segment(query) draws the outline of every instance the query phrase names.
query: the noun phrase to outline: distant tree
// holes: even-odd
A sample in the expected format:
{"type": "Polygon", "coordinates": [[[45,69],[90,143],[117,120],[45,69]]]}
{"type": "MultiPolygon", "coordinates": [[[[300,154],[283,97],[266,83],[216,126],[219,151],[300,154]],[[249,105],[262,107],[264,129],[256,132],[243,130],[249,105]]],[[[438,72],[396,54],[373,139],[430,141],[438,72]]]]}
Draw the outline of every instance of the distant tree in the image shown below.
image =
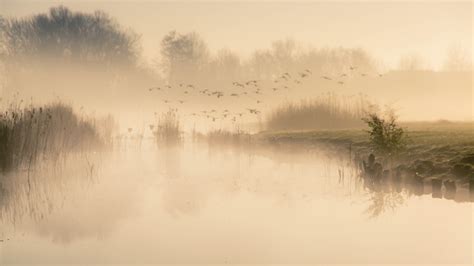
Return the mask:
{"type": "Polygon", "coordinates": [[[345,66],[349,65],[352,66],[357,67],[358,70],[364,72],[369,73],[377,71],[377,69],[375,61],[371,55],[366,51],[364,49],[358,48],[354,48],[356,49],[343,49],[339,52],[344,56],[342,56],[343,60],[345,66]]]}
{"type": "Polygon", "coordinates": [[[106,65],[134,65],[138,57],[139,49],[138,42],[140,37],[132,32],[123,29],[110,17],[102,11],[96,11],[92,14],[70,11],[67,7],[60,6],[51,8],[48,13],[43,13],[20,19],[14,18],[0,20],[0,44],[3,59],[9,62],[17,62],[21,63],[32,62],[36,59],[65,60],[81,63],[94,63],[106,65]]]}
{"type": "Polygon", "coordinates": [[[271,51],[274,58],[275,66],[278,72],[284,72],[288,71],[293,70],[294,65],[298,55],[297,45],[295,41],[291,39],[287,39],[283,40],[279,40],[272,43],[272,47],[271,51]]]}
{"type": "Polygon", "coordinates": [[[451,47],[447,52],[446,58],[443,65],[443,70],[448,71],[468,71],[472,70],[472,62],[471,58],[466,50],[459,47],[451,47]]]}
{"type": "Polygon", "coordinates": [[[237,71],[240,66],[240,58],[236,54],[229,50],[225,49],[220,49],[217,53],[213,60],[217,66],[217,67],[222,68],[226,71],[230,72],[234,72],[237,71]]]}
{"type": "Polygon", "coordinates": [[[254,53],[249,61],[249,65],[253,72],[258,76],[265,78],[271,77],[288,71],[293,72],[301,71],[305,68],[309,68],[314,72],[318,72],[328,74],[338,74],[346,72],[352,67],[356,67],[359,72],[372,73],[378,71],[375,62],[371,56],[363,49],[333,48],[326,48],[318,49],[312,48],[304,52],[294,40],[286,39],[273,42],[271,49],[265,50],[259,50],[254,53]]]}
{"type": "Polygon", "coordinates": [[[408,54],[410,55],[405,55],[400,58],[398,69],[402,71],[417,71],[421,70],[426,69],[426,67],[423,59],[421,56],[414,54],[408,54]]]}
{"type": "Polygon", "coordinates": [[[231,51],[226,49],[220,49],[216,54],[216,55],[211,58],[205,73],[210,76],[212,80],[213,79],[220,83],[219,85],[224,85],[222,84],[227,83],[231,80],[235,80],[239,78],[242,65],[239,56],[231,51]]]}
{"type": "Polygon", "coordinates": [[[162,66],[171,82],[179,82],[185,80],[193,80],[196,78],[198,71],[202,69],[209,60],[209,51],[207,45],[201,37],[197,33],[193,32],[185,34],[180,34],[175,31],[171,31],[161,40],[161,54],[162,66]]]}
{"type": "Polygon", "coordinates": [[[271,51],[265,50],[256,50],[252,55],[249,61],[248,67],[250,68],[250,71],[254,73],[257,77],[265,79],[266,78],[271,78],[271,76],[277,74],[277,72],[275,68],[275,59],[272,54],[271,51]]]}

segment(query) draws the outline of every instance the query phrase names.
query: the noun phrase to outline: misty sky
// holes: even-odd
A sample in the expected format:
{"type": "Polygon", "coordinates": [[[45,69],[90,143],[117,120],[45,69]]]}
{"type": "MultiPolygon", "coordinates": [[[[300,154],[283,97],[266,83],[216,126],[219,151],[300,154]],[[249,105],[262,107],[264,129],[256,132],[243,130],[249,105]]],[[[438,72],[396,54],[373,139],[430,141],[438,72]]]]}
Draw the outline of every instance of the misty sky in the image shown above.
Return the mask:
{"type": "Polygon", "coordinates": [[[472,56],[473,2],[425,2],[411,3],[394,1],[374,2],[324,2],[314,3],[302,2],[296,3],[274,2],[208,2],[196,1],[174,2],[146,1],[79,1],[75,0],[63,1],[22,1],[0,0],[0,14],[7,16],[22,16],[38,12],[45,12],[48,8],[62,3],[74,10],[91,11],[98,9],[108,12],[122,24],[141,34],[144,53],[148,58],[156,57],[160,41],[164,34],[173,29],[184,32],[193,30],[199,32],[208,43],[211,49],[228,48],[244,56],[248,56],[253,50],[269,47],[272,41],[287,38],[295,39],[304,45],[320,47],[329,46],[361,47],[366,49],[389,66],[394,66],[398,63],[400,56],[416,53],[422,56],[427,64],[436,68],[442,63],[448,48],[456,46],[466,50],[472,56]]]}

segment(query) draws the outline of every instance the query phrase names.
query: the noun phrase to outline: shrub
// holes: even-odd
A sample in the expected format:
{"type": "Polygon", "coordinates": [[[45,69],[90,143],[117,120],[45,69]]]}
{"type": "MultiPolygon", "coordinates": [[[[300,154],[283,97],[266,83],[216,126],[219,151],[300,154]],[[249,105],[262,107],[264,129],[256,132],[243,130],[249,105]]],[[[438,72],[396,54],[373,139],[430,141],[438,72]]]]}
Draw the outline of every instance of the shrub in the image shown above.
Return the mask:
{"type": "Polygon", "coordinates": [[[390,112],[385,119],[376,113],[369,113],[366,117],[362,119],[369,127],[368,133],[370,142],[374,150],[386,156],[392,156],[397,154],[404,149],[405,145],[405,132],[401,127],[397,125],[396,118],[393,112],[390,112]]]}

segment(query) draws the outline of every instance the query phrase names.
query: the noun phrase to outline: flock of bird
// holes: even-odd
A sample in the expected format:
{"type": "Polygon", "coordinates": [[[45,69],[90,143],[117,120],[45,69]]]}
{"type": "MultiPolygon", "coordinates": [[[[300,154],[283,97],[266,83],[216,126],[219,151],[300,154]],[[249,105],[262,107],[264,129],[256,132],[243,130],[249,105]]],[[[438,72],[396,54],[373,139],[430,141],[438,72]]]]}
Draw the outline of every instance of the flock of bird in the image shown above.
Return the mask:
{"type": "MultiPolygon", "coordinates": [[[[223,120],[228,119],[233,123],[245,115],[259,115],[261,111],[258,106],[263,103],[264,92],[268,92],[275,93],[284,90],[289,91],[292,86],[301,84],[314,74],[310,69],[305,69],[292,74],[286,72],[276,76],[270,81],[251,80],[243,81],[236,81],[232,82],[232,88],[226,92],[219,90],[213,90],[205,88],[199,89],[196,85],[181,83],[174,85],[167,85],[148,88],[148,92],[162,92],[170,90],[181,93],[184,97],[188,95],[199,95],[219,99],[228,97],[231,98],[246,97],[257,105],[240,110],[236,112],[232,112],[227,109],[219,111],[215,109],[208,109],[190,113],[187,115],[195,117],[202,117],[212,122],[216,122],[219,119],[223,120]],[[270,82],[274,84],[262,84],[270,82]]],[[[356,76],[365,77],[370,76],[366,73],[358,72],[356,66],[350,66],[347,73],[341,73],[337,75],[322,75],[320,78],[329,82],[333,82],[341,86],[347,82],[347,78],[356,76]]],[[[176,111],[179,109],[176,105],[172,106],[170,105],[177,104],[181,105],[187,102],[183,99],[178,99],[173,101],[162,97],[163,102],[176,111]]],[[[382,74],[377,74],[378,77],[382,77],[382,74]]]]}

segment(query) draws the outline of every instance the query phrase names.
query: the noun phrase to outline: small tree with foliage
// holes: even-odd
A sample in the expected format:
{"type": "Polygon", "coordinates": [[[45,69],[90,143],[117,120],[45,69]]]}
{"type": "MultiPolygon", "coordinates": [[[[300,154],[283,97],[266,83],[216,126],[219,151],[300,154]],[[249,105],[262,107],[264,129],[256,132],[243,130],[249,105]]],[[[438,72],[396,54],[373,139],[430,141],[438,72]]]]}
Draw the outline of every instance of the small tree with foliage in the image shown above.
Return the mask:
{"type": "Polygon", "coordinates": [[[397,124],[396,117],[393,112],[389,112],[389,113],[385,118],[376,113],[370,113],[362,120],[368,125],[369,129],[367,131],[369,135],[369,140],[375,151],[385,156],[391,157],[396,155],[400,153],[405,147],[405,131],[397,124]]]}

